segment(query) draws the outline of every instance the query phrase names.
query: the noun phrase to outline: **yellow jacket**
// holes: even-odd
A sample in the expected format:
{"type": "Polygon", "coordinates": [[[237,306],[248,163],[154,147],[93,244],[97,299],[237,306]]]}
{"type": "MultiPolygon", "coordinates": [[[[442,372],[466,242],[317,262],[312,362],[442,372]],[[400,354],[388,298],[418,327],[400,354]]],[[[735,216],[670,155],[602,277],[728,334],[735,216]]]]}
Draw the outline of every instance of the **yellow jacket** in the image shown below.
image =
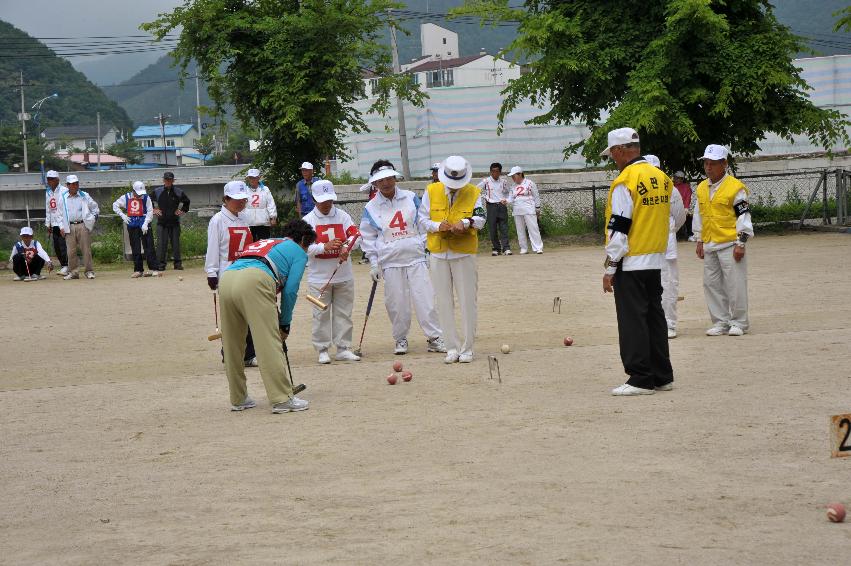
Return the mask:
{"type": "MultiPolygon", "coordinates": [[[[473,216],[475,206],[481,191],[475,186],[469,183],[457,191],[457,195],[450,207],[444,183],[436,182],[427,186],[426,190],[429,196],[430,208],[430,219],[435,222],[447,221],[451,224],[473,216]]],[[[458,253],[469,254],[476,254],[478,249],[478,231],[471,227],[463,234],[454,234],[450,232],[430,232],[427,237],[427,247],[431,253],[440,253],[450,250],[458,253]]]]}
{"type": "Polygon", "coordinates": [[[747,187],[732,175],[727,175],[719,186],[711,200],[709,194],[709,180],[706,179],[699,184],[696,191],[700,215],[702,221],[701,240],[705,242],[724,243],[737,240],[736,222],[737,218],[733,205],[736,196],[740,190],[745,190],[747,195],[747,187]]]}
{"type": "MultiPolygon", "coordinates": [[[[612,195],[615,187],[622,184],[628,189],[633,201],[633,213],[628,235],[629,241],[629,251],[626,256],[634,256],[665,252],[667,248],[669,227],[670,199],[673,183],[663,172],[646,162],[639,162],[627,166],[611,184],[605,214],[607,227],[612,215],[612,195]]],[[[608,242],[608,229],[606,233],[608,242]]]]}

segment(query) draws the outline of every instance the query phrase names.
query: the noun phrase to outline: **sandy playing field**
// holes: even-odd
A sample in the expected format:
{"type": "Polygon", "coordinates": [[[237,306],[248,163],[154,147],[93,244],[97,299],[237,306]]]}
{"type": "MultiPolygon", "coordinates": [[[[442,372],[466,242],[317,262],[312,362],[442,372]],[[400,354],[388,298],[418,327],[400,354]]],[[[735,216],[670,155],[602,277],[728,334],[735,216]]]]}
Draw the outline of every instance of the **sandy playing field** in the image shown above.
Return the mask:
{"type": "MultiPolygon", "coordinates": [[[[701,265],[690,244],[681,244],[680,336],[671,342],[676,390],[637,398],[612,398],[609,389],[623,382],[612,297],[602,295],[600,247],[549,248],[543,256],[480,257],[479,340],[474,364],[445,366],[440,354],[428,354],[416,323],[410,355],[394,358],[386,313],[379,299],[368,326],[362,363],[318,366],[310,342],[310,310],[305,300],[298,303],[289,350],[296,381],[308,384],[309,412],[271,415],[257,369],[249,370],[249,387],[259,407],[232,414],[217,345],[205,339],[214,327],[211,296],[200,267],[159,279],[129,280],[129,270],[99,273],[96,281],[0,282],[3,305],[0,338],[0,563],[5,564],[690,564],[843,564],[851,547],[851,524],[829,524],[823,507],[832,500],[851,505],[851,458],[830,459],[827,418],[851,409],[851,235],[802,235],[756,238],[748,245],[752,333],[740,338],[703,336],[709,321],[702,296],[701,265]],[[389,387],[384,379],[396,359],[414,372],[414,382],[389,387]],[[507,342],[514,351],[498,355],[503,383],[488,379],[488,358],[507,342]],[[554,296],[562,297],[561,314],[551,312],[554,296]],[[568,333],[577,340],[569,349],[561,344],[568,333]]],[[[357,266],[358,301],[354,318],[358,339],[369,286],[367,266],[357,266]]]]}

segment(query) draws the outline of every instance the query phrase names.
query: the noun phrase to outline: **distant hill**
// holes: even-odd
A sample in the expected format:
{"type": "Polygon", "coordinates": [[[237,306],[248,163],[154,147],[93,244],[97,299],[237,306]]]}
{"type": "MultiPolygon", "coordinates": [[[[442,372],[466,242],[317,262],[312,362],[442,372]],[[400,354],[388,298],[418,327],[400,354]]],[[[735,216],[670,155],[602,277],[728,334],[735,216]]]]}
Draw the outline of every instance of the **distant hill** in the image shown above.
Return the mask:
{"type": "Polygon", "coordinates": [[[111,100],[65,59],[57,56],[42,43],[10,24],[0,20],[0,83],[0,125],[10,125],[17,122],[17,114],[20,110],[20,91],[14,87],[18,82],[20,69],[24,74],[25,92],[27,111],[39,99],[56,93],[60,96],[47,102],[42,106],[40,121],[41,128],[48,126],[90,125],[96,123],[96,114],[100,111],[102,124],[113,124],[120,129],[131,128],[131,121],[125,110],[111,100]]]}
{"type": "Polygon", "coordinates": [[[114,84],[128,79],[149,65],[157,61],[161,57],[162,51],[153,52],[110,55],[93,59],[88,57],[72,63],[74,67],[85,75],[91,81],[97,85],[114,84]]]}

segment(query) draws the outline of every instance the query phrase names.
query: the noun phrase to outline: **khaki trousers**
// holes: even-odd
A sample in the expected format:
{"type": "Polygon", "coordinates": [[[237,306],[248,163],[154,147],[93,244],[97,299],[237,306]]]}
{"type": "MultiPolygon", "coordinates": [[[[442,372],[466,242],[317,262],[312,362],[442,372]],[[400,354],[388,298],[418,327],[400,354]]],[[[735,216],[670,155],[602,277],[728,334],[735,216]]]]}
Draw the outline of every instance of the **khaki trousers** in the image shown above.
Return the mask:
{"type": "Polygon", "coordinates": [[[730,246],[718,251],[712,252],[704,251],[704,293],[711,319],[714,325],[727,328],[731,326],[737,326],[744,330],[749,330],[747,279],[747,254],[737,263],[733,256],[734,246],[730,246]]]}
{"type": "Polygon", "coordinates": [[[275,282],[265,271],[255,268],[228,270],[224,272],[219,285],[222,342],[225,366],[228,380],[231,405],[237,405],[243,402],[247,395],[247,389],[244,362],[247,330],[250,326],[261,375],[269,402],[273,404],[285,402],[293,396],[291,379],[286,370],[282,342],[280,337],[275,282]]]}
{"type": "Polygon", "coordinates": [[[85,272],[94,271],[91,244],[91,238],[90,233],[83,223],[69,225],[69,231],[65,235],[65,239],[68,257],[68,264],[69,272],[74,273],[78,273],[79,261],[77,255],[78,246],[82,253],[85,272]]]}
{"type": "Polygon", "coordinates": [[[443,259],[430,255],[430,272],[435,293],[438,316],[448,354],[473,354],[477,321],[477,256],[470,255],[454,259],[443,259]],[[455,312],[455,295],[457,295],[461,313],[461,324],[464,335],[462,342],[456,329],[455,312]]]}

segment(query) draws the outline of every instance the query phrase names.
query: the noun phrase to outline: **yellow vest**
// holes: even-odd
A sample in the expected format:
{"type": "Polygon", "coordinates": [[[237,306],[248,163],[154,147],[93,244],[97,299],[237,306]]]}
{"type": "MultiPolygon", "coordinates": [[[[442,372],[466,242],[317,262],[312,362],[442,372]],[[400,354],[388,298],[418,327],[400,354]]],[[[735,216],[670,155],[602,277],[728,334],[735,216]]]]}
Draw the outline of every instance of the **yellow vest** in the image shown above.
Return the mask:
{"type": "MultiPolygon", "coordinates": [[[[611,184],[607,203],[605,220],[607,227],[612,214],[612,195],[615,187],[621,184],[625,185],[629,191],[633,201],[632,221],[628,236],[630,249],[626,256],[634,256],[665,252],[667,248],[669,227],[670,199],[673,183],[663,172],[646,162],[639,162],[626,167],[611,184]]],[[[608,229],[606,234],[608,242],[608,229]]]]}
{"type": "Polygon", "coordinates": [[[711,200],[709,196],[709,179],[702,181],[698,186],[696,192],[702,224],[701,238],[703,242],[725,243],[737,240],[736,223],[736,216],[733,206],[734,199],[740,190],[744,189],[747,195],[747,188],[737,179],[728,174],[721,183],[711,200]]]}
{"type": "MultiPolygon", "coordinates": [[[[428,185],[426,189],[430,203],[430,220],[437,222],[446,221],[450,223],[455,223],[463,219],[472,217],[480,191],[477,187],[469,183],[457,191],[454,201],[450,208],[444,185],[440,181],[428,185]]],[[[478,231],[471,227],[463,234],[454,234],[450,232],[430,232],[427,236],[427,245],[430,252],[435,253],[441,253],[450,250],[458,253],[469,254],[476,254],[478,250],[478,231]]]]}

